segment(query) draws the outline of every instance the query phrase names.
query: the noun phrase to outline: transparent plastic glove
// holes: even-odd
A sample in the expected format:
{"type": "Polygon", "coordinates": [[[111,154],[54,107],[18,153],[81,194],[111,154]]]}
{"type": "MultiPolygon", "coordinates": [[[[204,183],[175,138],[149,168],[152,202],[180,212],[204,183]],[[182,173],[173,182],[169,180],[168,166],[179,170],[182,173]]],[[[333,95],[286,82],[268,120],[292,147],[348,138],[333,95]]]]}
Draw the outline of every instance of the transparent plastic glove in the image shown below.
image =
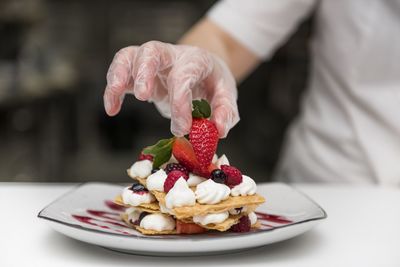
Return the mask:
{"type": "Polygon", "coordinates": [[[151,41],[139,46],[132,46],[124,48],[117,52],[111,64],[107,74],[107,84],[104,95],[104,103],[107,114],[113,116],[119,112],[125,94],[133,94],[138,100],[153,102],[162,115],[171,119],[171,132],[178,137],[189,133],[192,121],[191,112],[193,99],[207,99],[213,110],[211,119],[216,125],[221,138],[226,137],[227,133],[239,120],[237,104],[237,90],[235,80],[227,66],[221,59],[205,50],[190,46],[169,44],[156,41],[151,41]]]}

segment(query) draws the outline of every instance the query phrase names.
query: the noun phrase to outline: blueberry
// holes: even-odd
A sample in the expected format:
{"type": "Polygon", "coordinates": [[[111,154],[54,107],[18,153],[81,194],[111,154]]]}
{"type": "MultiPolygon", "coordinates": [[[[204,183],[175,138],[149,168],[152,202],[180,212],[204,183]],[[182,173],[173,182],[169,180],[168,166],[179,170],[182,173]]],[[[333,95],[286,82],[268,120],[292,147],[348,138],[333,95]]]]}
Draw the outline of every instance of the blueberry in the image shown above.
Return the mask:
{"type": "Polygon", "coordinates": [[[210,177],[214,182],[224,184],[227,177],[227,175],[223,171],[219,169],[216,169],[211,172],[211,177],[210,177]]]}
{"type": "Polygon", "coordinates": [[[151,174],[153,174],[161,169],[158,168],[154,168],[156,169],[152,169],[151,174]]]}
{"type": "Polygon", "coordinates": [[[138,183],[133,183],[131,187],[131,190],[134,192],[138,192],[147,191],[147,189],[142,185],[138,183]]]}

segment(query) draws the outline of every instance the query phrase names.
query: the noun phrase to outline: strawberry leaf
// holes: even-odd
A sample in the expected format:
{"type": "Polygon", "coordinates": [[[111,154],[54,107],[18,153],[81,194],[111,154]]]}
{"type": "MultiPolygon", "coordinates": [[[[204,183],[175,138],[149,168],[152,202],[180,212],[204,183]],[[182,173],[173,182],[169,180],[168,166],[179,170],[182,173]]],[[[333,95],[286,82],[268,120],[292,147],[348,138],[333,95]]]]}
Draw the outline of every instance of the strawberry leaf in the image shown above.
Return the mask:
{"type": "Polygon", "coordinates": [[[159,167],[170,159],[172,152],[172,145],[175,139],[174,137],[172,138],[159,140],[155,145],[149,146],[145,148],[144,149],[142,153],[147,155],[148,154],[152,155],[154,157],[153,160],[153,168],[159,168],[159,167]]]}
{"type": "Polygon", "coordinates": [[[205,99],[200,99],[202,100],[193,100],[192,103],[193,107],[192,116],[194,118],[209,118],[211,115],[211,108],[209,104],[205,99]]]}

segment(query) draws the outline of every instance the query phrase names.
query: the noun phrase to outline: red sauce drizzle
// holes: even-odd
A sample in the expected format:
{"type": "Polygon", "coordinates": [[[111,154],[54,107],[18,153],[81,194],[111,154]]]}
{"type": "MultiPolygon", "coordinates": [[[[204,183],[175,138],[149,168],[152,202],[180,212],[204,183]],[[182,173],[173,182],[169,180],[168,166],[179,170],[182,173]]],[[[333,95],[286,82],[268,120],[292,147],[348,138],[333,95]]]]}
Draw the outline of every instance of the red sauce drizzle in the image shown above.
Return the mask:
{"type": "Polygon", "coordinates": [[[117,229],[110,228],[109,226],[100,224],[98,223],[106,223],[114,225],[125,228],[130,229],[122,220],[119,223],[116,219],[108,220],[100,220],[92,217],[86,216],[76,215],[72,215],[72,217],[80,222],[94,226],[99,227],[103,229],[108,229],[115,232],[120,233],[127,235],[131,235],[129,234],[131,233],[117,229]]]}
{"type": "MultiPolygon", "coordinates": [[[[106,206],[114,212],[95,210],[88,209],[86,211],[89,215],[96,216],[94,217],[78,215],[72,215],[73,218],[82,223],[88,224],[94,226],[111,231],[128,235],[132,234],[123,230],[111,228],[112,227],[102,224],[105,223],[117,226],[123,228],[131,230],[131,228],[121,219],[120,215],[126,208],[117,204],[110,200],[103,201],[106,206]]],[[[283,225],[292,223],[292,221],[288,219],[283,216],[259,212],[255,212],[258,218],[261,222],[262,226],[270,228],[277,227],[268,223],[282,224],[283,225]]]]}
{"type": "Polygon", "coordinates": [[[114,220],[118,220],[119,222],[119,213],[107,212],[108,211],[91,210],[89,210],[85,211],[91,215],[107,219],[114,220]],[[110,215],[112,216],[109,216],[110,215]]]}
{"type": "Polygon", "coordinates": [[[104,202],[106,206],[112,210],[119,211],[125,211],[126,208],[117,204],[110,200],[105,200],[104,202]]]}
{"type": "MultiPolygon", "coordinates": [[[[276,223],[281,224],[289,224],[293,222],[282,216],[278,215],[269,214],[260,212],[255,212],[259,220],[264,221],[276,223]]],[[[264,225],[267,226],[269,225],[264,225]]]]}

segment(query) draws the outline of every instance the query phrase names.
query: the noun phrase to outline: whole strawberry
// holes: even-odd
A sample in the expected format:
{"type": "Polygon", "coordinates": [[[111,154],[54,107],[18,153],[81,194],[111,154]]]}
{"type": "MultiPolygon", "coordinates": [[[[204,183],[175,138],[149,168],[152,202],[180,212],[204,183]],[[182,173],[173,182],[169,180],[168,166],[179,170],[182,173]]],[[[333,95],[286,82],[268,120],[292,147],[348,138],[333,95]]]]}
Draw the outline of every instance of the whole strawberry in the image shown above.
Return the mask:
{"type": "Polygon", "coordinates": [[[207,169],[210,164],[215,153],[217,148],[219,136],[218,131],[214,123],[207,119],[211,116],[211,109],[207,101],[203,100],[194,100],[193,103],[193,110],[192,114],[193,118],[192,125],[189,135],[189,140],[192,145],[196,157],[201,169],[207,169]]]}

